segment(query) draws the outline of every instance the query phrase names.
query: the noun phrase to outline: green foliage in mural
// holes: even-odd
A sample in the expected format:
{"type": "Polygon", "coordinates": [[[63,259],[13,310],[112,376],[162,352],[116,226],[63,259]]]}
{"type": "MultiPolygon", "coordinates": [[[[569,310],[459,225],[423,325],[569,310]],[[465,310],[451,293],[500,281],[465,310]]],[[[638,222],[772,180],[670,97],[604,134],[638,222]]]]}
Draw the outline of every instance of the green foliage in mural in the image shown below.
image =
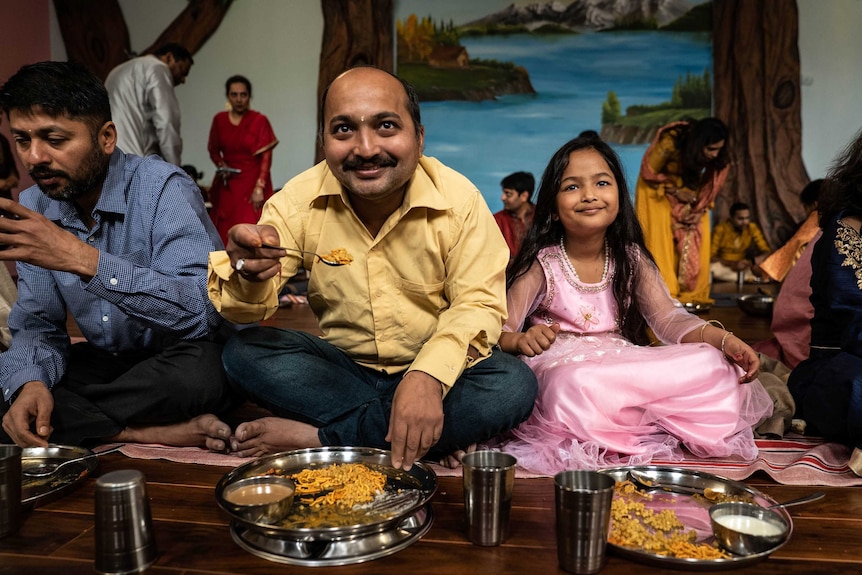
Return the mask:
{"type": "Polygon", "coordinates": [[[621,106],[618,98],[614,92],[610,91],[605,102],[602,105],[602,118],[601,120],[602,124],[614,124],[619,121],[621,114],[621,106]]]}

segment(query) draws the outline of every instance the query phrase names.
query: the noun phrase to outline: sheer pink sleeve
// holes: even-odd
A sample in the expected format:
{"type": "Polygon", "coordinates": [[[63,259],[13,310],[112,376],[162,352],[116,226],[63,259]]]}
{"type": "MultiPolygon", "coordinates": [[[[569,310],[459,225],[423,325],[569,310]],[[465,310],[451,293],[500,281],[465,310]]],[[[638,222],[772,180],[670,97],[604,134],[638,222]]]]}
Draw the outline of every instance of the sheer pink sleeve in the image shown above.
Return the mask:
{"type": "Polygon", "coordinates": [[[546,290],[546,282],[544,273],[541,266],[538,262],[534,262],[527,272],[516,280],[512,286],[507,292],[508,319],[503,327],[503,331],[516,333],[521,332],[525,319],[536,310],[538,306],[545,296],[546,290]]]}
{"type": "Polygon", "coordinates": [[[658,339],[663,343],[679,343],[683,336],[695,329],[699,329],[706,321],[688,312],[677,300],[673,299],[655,264],[641,256],[640,263],[641,285],[636,295],[638,303],[646,321],[658,339]]]}

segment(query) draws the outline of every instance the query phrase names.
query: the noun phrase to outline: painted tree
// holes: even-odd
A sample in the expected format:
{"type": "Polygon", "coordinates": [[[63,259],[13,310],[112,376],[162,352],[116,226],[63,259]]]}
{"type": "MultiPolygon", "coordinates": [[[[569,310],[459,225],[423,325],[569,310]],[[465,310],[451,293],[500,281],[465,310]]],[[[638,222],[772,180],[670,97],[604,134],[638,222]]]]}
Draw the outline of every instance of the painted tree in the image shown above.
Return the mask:
{"type": "MultiPolygon", "coordinates": [[[[128,29],[124,16],[117,0],[54,0],[55,10],[69,61],[79,62],[103,80],[115,66],[129,59],[132,54],[128,29]]],[[[187,6],[141,54],[153,53],[159,46],[169,42],[178,42],[194,54],[218,28],[233,0],[189,0],[187,6]]]]}
{"type": "Polygon", "coordinates": [[[800,66],[798,46],[798,13],[795,0],[771,0],[767,2],[754,2],[746,0],[714,0],[713,34],[715,115],[727,123],[729,130],[729,149],[732,165],[725,188],[716,205],[716,219],[726,219],[731,202],[742,201],[752,205],[754,215],[772,247],[776,248],[792,233],[795,222],[805,216],[797,195],[810,180],[801,157],[802,120],[801,116],[800,66]]]}

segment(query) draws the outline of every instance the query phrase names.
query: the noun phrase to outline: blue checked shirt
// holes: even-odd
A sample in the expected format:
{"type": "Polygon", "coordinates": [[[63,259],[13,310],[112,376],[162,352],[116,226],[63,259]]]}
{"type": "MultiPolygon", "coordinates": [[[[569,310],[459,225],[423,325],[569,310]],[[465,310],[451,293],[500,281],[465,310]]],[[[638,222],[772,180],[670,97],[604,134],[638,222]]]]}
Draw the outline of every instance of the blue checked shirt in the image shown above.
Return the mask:
{"type": "Polygon", "coordinates": [[[209,252],[224,248],[205,208],[198,187],[182,170],[155,157],[142,158],[114,150],[100,197],[92,213],[96,225],[90,230],[81,220],[72,203],[52,200],[35,186],[22,192],[19,203],[43,215],[100,251],[97,274],[87,283],[73,273],[48,270],[18,261],[18,298],[7,321],[13,337],[11,348],[0,356],[0,384],[6,401],[27,381],[42,381],[51,389],[65,374],[70,341],[66,327],[67,313],[73,317],[88,342],[111,353],[160,347],[163,341],[209,339],[224,322],[207,297],[207,261],[209,252]]]}

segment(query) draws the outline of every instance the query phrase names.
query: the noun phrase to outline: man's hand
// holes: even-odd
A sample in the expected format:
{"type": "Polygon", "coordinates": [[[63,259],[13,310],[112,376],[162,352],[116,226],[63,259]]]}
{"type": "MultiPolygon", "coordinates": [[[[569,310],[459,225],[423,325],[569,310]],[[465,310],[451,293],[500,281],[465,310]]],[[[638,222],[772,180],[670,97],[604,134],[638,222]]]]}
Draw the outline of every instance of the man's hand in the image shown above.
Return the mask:
{"type": "Polygon", "coordinates": [[[3,418],[2,424],[5,431],[18,446],[25,447],[47,447],[49,438],[53,430],[50,424],[54,403],[53,396],[44,383],[37,381],[32,381],[25,384],[3,418]],[[35,420],[36,436],[30,430],[30,424],[35,420]]]}
{"type": "Polygon", "coordinates": [[[391,443],[392,466],[406,471],[410,469],[415,461],[425,455],[428,451],[440,438],[443,426],[442,388],[440,382],[428,374],[418,371],[408,372],[397,386],[393,401],[389,428],[385,440],[391,443]]]}
{"type": "Polygon", "coordinates": [[[38,213],[30,210],[12,200],[0,198],[0,209],[6,213],[0,220],[0,247],[6,247],[0,253],[0,260],[9,260],[22,261],[46,269],[74,273],[88,282],[98,271],[99,251],[38,213]]]}
{"type": "Polygon", "coordinates": [[[261,248],[263,244],[278,246],[280,242],[279,234],[274,227],[268,225],[238,224],[229,229],[226,249],[232,265],[244,279],[257,282],[265,281],[280,273],[281,268],[280,259],[287,252],[279,249],[261,248]]]}

